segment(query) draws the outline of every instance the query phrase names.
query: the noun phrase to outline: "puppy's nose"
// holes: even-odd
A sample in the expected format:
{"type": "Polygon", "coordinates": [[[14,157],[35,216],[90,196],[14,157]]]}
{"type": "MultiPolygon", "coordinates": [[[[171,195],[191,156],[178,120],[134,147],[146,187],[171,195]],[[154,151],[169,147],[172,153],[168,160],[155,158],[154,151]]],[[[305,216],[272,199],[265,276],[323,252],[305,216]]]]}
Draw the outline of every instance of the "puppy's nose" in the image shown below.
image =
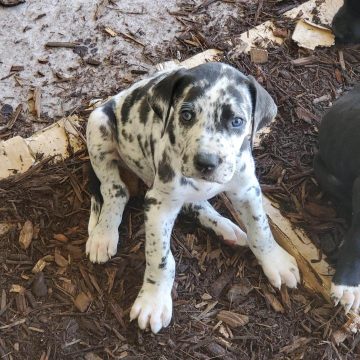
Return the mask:
{"type": "Polygon", "coordinates": [[[215,170],[215,169],[220,163],[220,158],[218,155],[206,153],[200,153],[194,156],[194,165],[197,170],[203,173],[210,173],[215,170]]]}

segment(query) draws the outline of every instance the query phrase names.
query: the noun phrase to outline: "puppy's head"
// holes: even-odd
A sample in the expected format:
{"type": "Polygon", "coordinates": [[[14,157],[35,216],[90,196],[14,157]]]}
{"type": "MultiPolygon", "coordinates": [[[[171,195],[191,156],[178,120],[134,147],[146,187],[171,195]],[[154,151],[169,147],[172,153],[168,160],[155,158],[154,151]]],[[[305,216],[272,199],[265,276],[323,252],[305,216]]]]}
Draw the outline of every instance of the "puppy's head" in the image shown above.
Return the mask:
{"type": "Polygon", "coordinates": [[[355,1],[345,1],[345,3],[339,10],[334,17],[332,23],[332,29],[335,35],[336,43],[343,44],[351,44],[360,43],[360,2],[357,0],[355,1]]]}
{"type": "Polygon", "coordinates": [[[241,151],[244,142],[251,141],[256,131],[271,121],[276,115],[277,107],[268,93],[251,76],[247,77],[231,66],[219,63],[207,63],[189,70],[181,69],[172,73],[155,85],[151,92],[149,101],[153,109],[164,121],[163,135],[168,136],[176,154],[181,158],[182,174],[186,177],[201,179],[211,182],[225,183],[231,180],[236,169],[236,160],[241,151]]]}

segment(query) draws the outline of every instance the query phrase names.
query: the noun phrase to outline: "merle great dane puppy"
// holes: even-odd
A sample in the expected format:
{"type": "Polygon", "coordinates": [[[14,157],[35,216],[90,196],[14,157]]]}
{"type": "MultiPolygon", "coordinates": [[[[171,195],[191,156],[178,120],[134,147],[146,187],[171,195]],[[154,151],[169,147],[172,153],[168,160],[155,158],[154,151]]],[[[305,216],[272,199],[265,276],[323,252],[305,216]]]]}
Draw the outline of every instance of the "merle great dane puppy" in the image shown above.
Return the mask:
{"type": "Polygon", "coordinates": [[[250,76],[246,76],[231,66],[219,63],[208,63],[191,69],[178,68],[158,73],[152,77],[138,82],[120,93],[91,113],[87,128],[87,139],[90,158],[101,192],[91,197],[91,212],[88,229],[89,236],[85,249],[91,261],[103,263],[117,252],[118,230],[129,193],[119,174],[119,166],[122,162],[149,186],[145,199],[146,268],[142,287],[130,313],[130,319],[138,319],[139,328],[144,329],[149,325],[154,334],[170,323],[172,312],[171,291],[175,274],[175,264],[170,248],[170,240],[173,224],[181,208],[192,210],[202,225],[212,229],[225,240],[237,245],[249,246],[257,258],[270,282],[278,289],[282,283],[295,288],[299,280],[299,272],[295,259],[284,250],[274,241],[262,204],[261,190],[255,174],[254,162],[251,153],[251,140],[256,131],[271,121],[276,115],[277,107],[268,93],[250,76]],[[216,212],[207,200],[225,190],[246,227],[247,235],[237,226],[216,212]]]}
{"type": "Polygon", "coordinates": [[[315,175],[323,189],[334,195],[338,199],[352,204],[352,224],[346,235],[338,257],[335,275],[332,280],[331,295],[336,304],[340,302],[347,312],[351,309],[358,311],[360,304],[360,86],[358,86],[335,102],[322,119],[319,131],[319,151],[314,160],[315,175]]]}

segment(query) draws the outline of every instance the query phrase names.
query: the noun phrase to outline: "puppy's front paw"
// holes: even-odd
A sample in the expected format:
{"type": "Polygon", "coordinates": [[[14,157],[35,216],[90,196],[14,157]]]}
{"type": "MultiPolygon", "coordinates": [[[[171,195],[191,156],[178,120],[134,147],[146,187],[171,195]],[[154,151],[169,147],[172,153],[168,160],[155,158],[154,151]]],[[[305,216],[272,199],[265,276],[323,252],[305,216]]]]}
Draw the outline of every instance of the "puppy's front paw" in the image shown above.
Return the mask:
{"type": "Polygon", "coordinates": [[[265,254],[259,261],[262,266],[264,272],[267,277],[272,285],[277,288],[281,288],[281,284],[285,284],[290,288],[296,288],[298,283],[300,282],[300,276],[297,264],[295,258],[288,253],[277,244],[274,249],[269,253],[265,254]]]}
{"type": "Polygon", "coordinates": [[[131,321],[137,318],[139,327],[144,330],[149,326],[154,334],[160,331],[162,327],[167,327],[171,321],[172,315],[172,303],[171,292],[163,291],[156,289],[145,289],[143,287],[131,309],[130,316],[131,321]]]}
{"type": "Polygon", "coordinates": [[[247,236],[245,232],[243,231],[236,225],[233,222],[226,218],[222,218],[218,222],[216,227],[216,231],[217,235],[222,236],[225,243],[231,246],[248,246],[247,236]]]}
{"type": "Polygon", "coordinates": [[[86,253],[89,257],[90,261],[96,263],[104,263],[116,254],[117,250],[118,236],[118,230],[110,232],[108,231],[104,231],[99,223],[93,230],[90,235],[86,243],[86,253]]]}
{"type": "Polygon", "coordinates": [[[351,309],[355,312],[359,312],[360,300],[360,286],[355,286],[339,285],[332,283],[331,286],[331,297],[336,306],[339,302],[344,308],[345,313],[348,313],[351,309]]]}

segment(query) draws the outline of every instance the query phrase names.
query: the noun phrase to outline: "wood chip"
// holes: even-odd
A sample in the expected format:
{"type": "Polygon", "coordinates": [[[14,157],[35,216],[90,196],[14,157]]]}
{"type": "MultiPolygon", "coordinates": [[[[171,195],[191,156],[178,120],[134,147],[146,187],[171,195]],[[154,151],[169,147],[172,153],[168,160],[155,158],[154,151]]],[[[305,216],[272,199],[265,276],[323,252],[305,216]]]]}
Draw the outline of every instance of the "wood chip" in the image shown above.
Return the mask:
{"type": "Polygon", "coordinates": [[[12,65],[10,69],[11,72],[19,72],[24,70],[24,66],[18,65],[12,65]]]}
{"type": "Polygon", "coordinates": [[[275,28],[273,31],[273,35],[277,37],[283,38],[287,38],[289,35],[288,30],[284,28],[275,28]]]}
{"type": "Polygon", "coordinates": [[[312,340],[309,338],[302,337],[296,336],[293,341],[292,344],[285,346],[282,348],[280,350],[281,353],[290,354],[301,347],[303,347],[312,340]]]}
{"type": "Polygon", "coordinates": [[[89,65],[95,66],[99,66],[101,63],[102,62],[98,60],[93,58],[89,58],[84,61],[89,65]]]}
{"type": "Polygon", "coordinates": [[[53,47],[57,48],[61,47],[66,48],[73,48],[79,45],[79,43],[75,42],[47,42],[45,45],[45,47],[53,47]]]}
{"type": "Polygon", "coordinates": [[[231,311],[223,310],[217,314],[217,319],[222,321],[228,325],[233,328],[235,328],[246,325],[249,321],[249,317],[247,315],[239,314],[231,311]]]}
{"type": "Polygon", "coordinates": [[[333,342],[338,346],[346,340],[346,339],[350,334],[344,330],[342,329],[338,329],[333,332],[332,337],[333,342]]]}
{"type": "Polygon", "coordinates": [[[67,260],[57,251],[55,251],[54,259],[56,264],[60,267],[67,267],[69,264],[67,260]]]}
{"type": "Polygon", "coordinates": [[[233,285],[228,292],[227,295],[228,300],[232,303],[237,304],[245,299],[246,296],[251,292],[253,288],[250,283],[246,278],[242,283],[233,285]]]}
{"type": "Polygon", "coordinates": [[[331,96],[329,94],[325,94],[327,95],[324,95],[314,99],[313,102],[313,104],[317,104],[323,102],[325,102],[331,100],[331,96]]]}
{"type": "Polygon", "coordinates": [[[311,215],[318,218],[335,218],[336,216],[336,212],[334,208],[333,207],[321,205],[314,202],[307,202],[305,205],[305,210],[311,215]]]}
{"type": "Polygon", "coordinates": [[[74,302],[74,304],[79,311],[83,313],[84,312],[87,310],[91,302],[91,299],[86,293],[82,292],[80,293],[79,293],[74,302]]]}
{"type": "Polygon", "coordinates": [[[21,4],[25,2],[25,0],[0,0],[0,5],[6,6],[8,7],[15,6],[21,4]]]}
{"type": "Polygon", "coordinates": [[[25,292],[25,288],[23,286],[16,284],[12,284],[10,290],[10,292],[16,293],[25,292]]]}
{"type": "Polygon", "coordinates": [[[29,247],[32,241],[33,237],[33,225],[31,221],[29,220],[27,220],[24,224],[20,232],[19,239],[19,243],[21,248],[25,250],[29,247]]]}
{"type": "Polygon", "coordinates": [[[4,311],[5,308],[7,303],[7,297],[5,289],[2,289],[1,301],[0,308],[1,311],[4,311]]]}
{"type": "Polygon", "coordinates": [[[313,56],[304,57],[292,60],[291,61],[292,64],[296,66],[302,66],[311,64],[315,62],[316,61],[316,57],[312,55],[313,56]]]}
{"type": "Polygon", "coordinates": [[[69,241],[69,238],[67,237],[63,234],[55,234],[54,233],[53,238],[56,240],[60,242],[64,242],[64,243],[69,241]]]}
{"type": "Polygon", "coordinates": [[[124,312],[120,305],[113,301],[111,301],[110,304],[110,309],[112,313],[115,317],[118,322],[123,329],[126,329],[126,327],[125,323],[123,319],[124,315],[124,312]]]}
{"type": "Polygon", "coordinates": [[[284,307],[276,297],[266,289],[263,287],[262,289],[265,297],[275,312],[284,313],[285,311],[284,307]]]}
{"type": "Polygon", "coordinates": [[[105,26],[104,31],[110,35],[110,36],[115,37],[118,35],[117,32],[116,32],[112,29],[108,27],[106,27],[105,26]]]}
{"type": "Polygon", "coordinates": [[[267,62],[268,60],[268,54],[267,50],[263,49],[256,48],[252,48],[250,51],[250,53],[251,61],[256,64],[262,64],[267,62]]]}
{"type": "Polygon", "coordinates": [[[42,271],[44,269],[47,264],[47,262],[42,258],[40,259],[39,259],[35,265],[32,270],[33,273],[38,273],[42,271]]]}
{"type": "Polygon", "coordinates": [[[35,87],[34,92],[33,98],[34,100],[34,105],[36,117],[39,119],[41,114],[41,92],[39,87],[35,87]]]}
{"type": "Polygon", "coordinates": [[[235,273],[235,269],[230,269],[219,276],[211,286],[210,291],[209,291],[211,296],[215,298],[218,298],[225,287],[231,280],[233,277],[235,273]]]}

